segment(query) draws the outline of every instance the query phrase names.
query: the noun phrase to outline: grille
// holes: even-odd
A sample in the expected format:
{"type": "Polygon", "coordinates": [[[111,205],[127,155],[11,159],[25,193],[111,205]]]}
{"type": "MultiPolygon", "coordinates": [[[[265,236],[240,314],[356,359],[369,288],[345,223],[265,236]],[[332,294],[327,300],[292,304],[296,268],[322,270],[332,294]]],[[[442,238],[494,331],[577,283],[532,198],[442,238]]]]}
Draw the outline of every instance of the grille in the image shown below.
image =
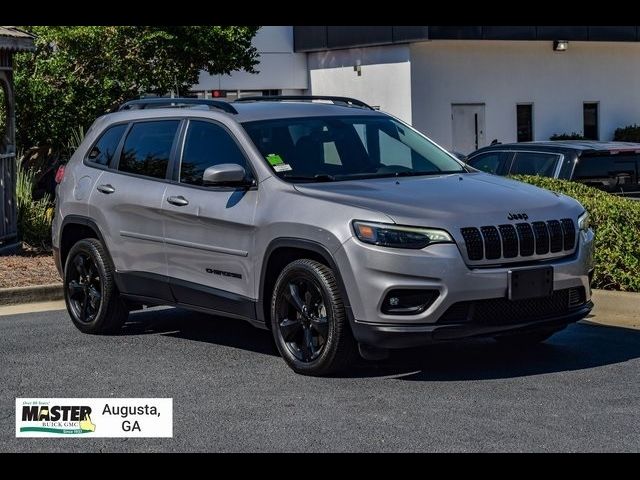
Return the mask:
{"type": "Polygon", "coordinates": [[[488,259],[495,259],[500,258],[502,252],[501,241],[498,231],[495,227],[491,226],[482,226],[481,230],[484,241],[485,251],[485,257],[488,259]]]}
{"type": "Polygon", "coordinates": [[[549,234],[545,222],[533,222],[532,225],[534,233],[535,239],[535,247],[536,254],[541,255],[547,254],[549,251],[549,234]]]}
{"type": "Polygon", "coordinates": [[[466,227],[460,230],[465,243],[468,259],[472,261],[486,260],[495,260],[501,258],[529,257],[535,255],[542,255],[574,250],[576,239],[575,223],[570,218],[561,220],[537,221],[532,223],[522,222],[515,225],[507,224],[496,226],[466,227]]]}
{"type": "Polygon", "coordinates": [[[513,301],[504,298],[462,302],[455,303],[441,316],[437,323],[444,324],[471,322],[488,325],[505,325],[543,319],[561,315],[584,304],[586,300],[584,286],[556,291],[548,297],[513,301]]]}
{"type": "Polygon", "coordinates": [[[547,222],[550,239],[550,252],[555,253],[561,251],[563,247],[563,236],[561,224],[558,220],[551,220],[547,222]]]}
{"type": "Polygon", "coordinates": [[[468,257],[471,260],[481,260],[483,257],[483,242],[482,238],[478,229],[474,227],[468,228],[462,228],[461,232],[465,241],[468,257]]]}
{"type": "Polygon", "coordinates": [[[562,219],[561,222],[563,233],[564,250],[573,250],[575,243],[576,235],[574,223],[571,219],[562,219]]]}
{"type": "Polygon", "coordinates": [[[515,227],[512,225],[506,224],[508,225],[500,225],[499,228],[502,239],[503,253],[504,258],[512,258],[518,256],[518,236],[515,227]]]}

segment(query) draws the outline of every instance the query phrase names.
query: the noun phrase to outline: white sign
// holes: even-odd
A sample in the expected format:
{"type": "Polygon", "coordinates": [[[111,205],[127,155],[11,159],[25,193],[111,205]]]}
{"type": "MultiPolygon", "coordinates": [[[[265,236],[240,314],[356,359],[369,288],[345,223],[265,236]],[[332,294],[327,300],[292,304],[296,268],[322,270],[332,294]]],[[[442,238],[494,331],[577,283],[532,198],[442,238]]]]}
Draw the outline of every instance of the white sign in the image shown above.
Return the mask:
{"type": "Polygon", "coordinates": [[[156,437],[173,438],[173,398],[16,398],[16,437],[49,437],[56,438],[79,437],[156,437]]]}

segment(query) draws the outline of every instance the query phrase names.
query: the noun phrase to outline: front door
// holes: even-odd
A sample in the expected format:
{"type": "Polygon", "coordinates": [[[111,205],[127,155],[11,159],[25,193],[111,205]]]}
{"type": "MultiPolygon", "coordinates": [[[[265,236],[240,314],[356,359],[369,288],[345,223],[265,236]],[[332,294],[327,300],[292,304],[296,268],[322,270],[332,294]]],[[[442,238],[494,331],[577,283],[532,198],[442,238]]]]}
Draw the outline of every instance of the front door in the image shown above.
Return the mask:
{"type": "Polygon", "coordinates": [[[165,225],[165,241],[168,263],[168,272],[174,297],[181,303],[246,317],[252,315],[251,299],[255,297],[252,268],[254,245],[254,220],[258,192],[257,188],[207,187],[202,185],[202,176],[205,169],[214,165],[226,163],[241,164],[251,176],[246,158],[230,132],[220,123],[207,120],[190,120],[187,127],[182,156],[179,163],[179,183],[168,185],[163,202],[165,225]]]}
{"type": "Polygon", "coordinates": [[[452,137],[452,151],[468,154],[485,145],[485,104],[452,104],[452,126],[453,130],[452,137]]]}

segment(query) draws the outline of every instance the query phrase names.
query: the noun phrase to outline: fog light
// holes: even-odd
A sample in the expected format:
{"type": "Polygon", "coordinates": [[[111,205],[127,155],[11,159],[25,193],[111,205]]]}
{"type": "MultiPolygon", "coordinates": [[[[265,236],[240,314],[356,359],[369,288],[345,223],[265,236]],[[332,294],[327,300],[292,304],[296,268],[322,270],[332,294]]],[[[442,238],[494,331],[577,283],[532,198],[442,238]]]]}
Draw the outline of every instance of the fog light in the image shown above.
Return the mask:
{"type": "Polygon", "coordinates": [[[433,303],[439,295],[438,290],[402,289],[397,289],[389,292],[384,299],[381,308],[382,313],[389,315],[417,315],[427,310],[433,303]]]}

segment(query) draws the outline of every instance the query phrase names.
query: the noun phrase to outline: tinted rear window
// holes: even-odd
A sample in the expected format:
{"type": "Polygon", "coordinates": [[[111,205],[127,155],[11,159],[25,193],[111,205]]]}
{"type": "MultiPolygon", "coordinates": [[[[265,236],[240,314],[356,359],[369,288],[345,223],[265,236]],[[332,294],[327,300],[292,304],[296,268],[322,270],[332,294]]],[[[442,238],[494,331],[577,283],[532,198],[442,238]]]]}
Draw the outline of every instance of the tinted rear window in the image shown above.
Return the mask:
{"type": "Polygon", "coordinates": [[[88,157],[88,161],[101,165],[109,165],[114,156],[122,136],[127,126],[126,124],[122,124],[113,126],[107,129],[89,152],[88,157]]]}
{"type": "Polygon", "coordinates": [[[165,178],[171,150],[176,132],[179,124],[179,120],[162,120],[164,121],[142,122],[134,124],[128,134],[124,144],[120,158],[118,169],[123,172],[138,174],[154,178],[165,178]]]}
{"type": "Polygon", "coordinates": [[[615,155],[608,154],[604,155],[592,155],[580,157],[575,169],[574,176],[574,180],[589,179],[604,179],[616,176],[620,174],[627,174],[633,176],[633,180],[636,181],[638,165],[640,159],[640,155],[635,154],[631,155],[615,155]]]}

